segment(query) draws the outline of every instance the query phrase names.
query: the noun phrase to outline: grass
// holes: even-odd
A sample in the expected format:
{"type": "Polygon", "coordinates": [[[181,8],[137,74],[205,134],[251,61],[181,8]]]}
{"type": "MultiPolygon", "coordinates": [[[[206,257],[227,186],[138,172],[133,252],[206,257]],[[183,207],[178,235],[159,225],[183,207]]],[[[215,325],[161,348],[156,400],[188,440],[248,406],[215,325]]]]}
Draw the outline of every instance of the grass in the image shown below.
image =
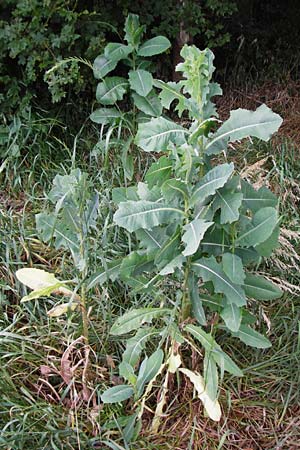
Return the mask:
{"type": "MultiPolygon", "coordinates": [[[[24,143],[23,130],[27,137],[19,156],[9,159],[1,175],[2,187],[0,214],[1,231],[0,254],[0,448],[13,450],[30,449],[134,449],[138,450],[229,449],[297,449],[300,436],[299,404],[300,390],[299,360],[300,356],[300,299],[299,292],[300,264],[299,247],[300,239],[299,220],[300,166],[299,149],[286,138],[268,143],[248,143],[231,151],[228,157],[234,160],[240,171],[258,186],[266,184],[280,196],[282,223],[281,244],[274,255],[259,268],[281,286],[285,292],[284,297],[276,301],[253,304],[259,318],[257,326],[268,334],[273,346],[267,350],[254,350],[228,337],[223,346],[235,359],[244,370],[245,376],[241,379],[225,377],[220,397],[223,413],[222,421],[216,425],[204,417],[201,403],[191,399],[192,387],[188,382],[173,390],[161,429],[156,436],[149,435],[148,426],[153,416],[149,411],[144,415],[141,437],[128,447],[114,418],[126,412],[119,406],[100,406],[99,397],[105,387],[118,382],[115,368],[123,343],[109,337],[109,329],[114,317],[134,303],[139,303],[138,297],[132,298],[120,283],[110,283],[102,289],[96,288],[90,300],[91,311],[90,315],[91,365],[85,375],[84,343],[80,340],[80,319],[77,312],[51,320],[46,313],[58,300],[54,298],[20,304],[24,289],[15,278],[16,270],[27,265],[53,270],[63,278],[71,278],[76,274],[69,256],[42,243],[36,234],[33,215],[46,207],[45,195],[56,173],[67,173],[71,167],[78,166],[89,172],[98,190],[102,193],[98,231],[93,242],[92,271],[100,265],[103,257],[115,258],[124,255],[131,244],[127,234],[111,227],[112,207],[110,200],[111,187],[120,185],[123,175],[114,162],[117,154],[111,154],[108,172],[103,170],[101,155],[91,159],[90,152],[96,137],[93,132],[85,130],[78,134],[72,147],[60,133],[55,139],[50,127],[42,130],[31,125],[29,136],[26,121],[15,142],[24,143]],[[111,248],[107,248],[108,241],[114,243],[111,248]]],[[[155,394],[149,400],[150,407],[155,405],[155,394]]]]}

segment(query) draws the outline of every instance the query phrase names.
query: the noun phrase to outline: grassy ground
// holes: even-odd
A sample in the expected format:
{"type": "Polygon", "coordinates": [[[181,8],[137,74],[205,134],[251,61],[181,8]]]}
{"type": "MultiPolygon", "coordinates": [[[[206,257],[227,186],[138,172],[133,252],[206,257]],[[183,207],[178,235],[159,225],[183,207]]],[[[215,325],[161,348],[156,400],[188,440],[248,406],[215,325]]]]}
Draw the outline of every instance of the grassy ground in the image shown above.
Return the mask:
{"type": "MultiPolygon", "coordinates": [[[[282,136],[267,144],[249,143],[231,149],[228,158],[234,160],[240,172],[259,186],[265,184],[280,196],[280,210],[282,218],[280,245],[273,256],[258,269],[285,290],[283,298],[267,303],[251,304],[259,318],[257,327],[266,332],[273,345],[269,350],[254,350],[229,338],[224,340],[223,346],[244,370],[245,376],[241,379],[226,377],[223,382],[220,400],[224,415],[217,425],[204,418],[201,403],[191,400],[191,387],[188,383],[173,391],[160,431],[156,436],[149,435],[147,426],[153,416],[150,411],[145,414],[141,438],[129,447],[124,441],[114,419],[122,412],[119,406],[99,407],[99,395],[115,376],[114,369],[123,344],[110,338],[108,331],[115,316],[120,309],[127,309],[133,300],[120,284],[114,283],[93,292],[90,302],[91,365],[87,377],[85,373],[86,361],[81,335],[79,314],[75,313],[51,320],[46,313],[54,304],[55,298],[19,304],[25,289],[16,280],[15,273],[18,268],[32,266],[54,271],[62,278],[71,278],[75,273],[70,258],[62,252],[54,250],[38,240],[33,215],[46,207],[45,195],[55,174],[67,172],[76,165],[90,173],[97,189],[103,193],[98,234],[94,240],[93,267],[99,265],[109,240],[114,242],[112,251],[114,256],[124,254],[130,244],[126,235],[119,234],[110,226],[112,211],[109,194],[113,186],[118,186],[123,175],[116,167],[113,154],[108,169],[103,170],[101,154],[97,160],[89,155],[96,135],[83,132],[74,139],[74,146],[64,142],[63,132],[59,138],[53,138],[53,128],[60,124],[24,120],[23,126],[7,145],[6,165],[1,172],[0,216],[1,230],[0,256],[0,448],[16,450],[31,449],[134,449],[156,450],[284,449],[300,449],[300,373],[299,369],[300,349],[300,231],[299,227],[300,169],[299,147],[292,143],[290,128],[285,127],[282,136]],[[19,145],[20,155],[11,156],[12,144],[19,145]]],[[[155,403],[155,394],[148,404],[155,403]]]]}

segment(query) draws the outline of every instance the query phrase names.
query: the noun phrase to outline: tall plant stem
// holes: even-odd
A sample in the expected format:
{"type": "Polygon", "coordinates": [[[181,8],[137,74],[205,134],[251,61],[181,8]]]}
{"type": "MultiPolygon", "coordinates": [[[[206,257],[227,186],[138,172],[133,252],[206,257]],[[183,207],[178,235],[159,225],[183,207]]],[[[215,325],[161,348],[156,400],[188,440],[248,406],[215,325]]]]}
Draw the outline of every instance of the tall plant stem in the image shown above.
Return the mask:
{"type": "Polygon", "coordinates": [[[82,319],[83,335],[85,339],[87,346],[89,343],[88,322],[88,318],[86,300],[86,286],[84,282],[83,283],[81,289],[81,301],[82,315],[82,319]]]}
{"type": "Polygon", "coordinates": [[[188,259],[184,274],[183,291],[182,303],[181,312],[181,321],[185,321],[186,320],[190,317],[191,313],[191,304],[188,285],[188,280],[190,269],[190,258],[188,258],[188,259]]]}

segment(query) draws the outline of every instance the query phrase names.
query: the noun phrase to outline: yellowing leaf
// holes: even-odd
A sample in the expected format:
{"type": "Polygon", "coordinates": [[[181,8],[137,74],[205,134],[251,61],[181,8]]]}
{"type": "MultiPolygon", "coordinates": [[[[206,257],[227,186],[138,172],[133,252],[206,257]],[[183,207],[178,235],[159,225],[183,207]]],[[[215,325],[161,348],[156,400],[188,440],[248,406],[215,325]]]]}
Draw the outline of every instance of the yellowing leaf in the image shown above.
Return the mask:
{"type": "Polygon", "coordinates": [[[64,303],[59,305],[58,305],[53,308],[47,312],[47,315],[50,317],[59,317],[64,314],[68,312],[69,310],[73,311],[80,305],[77,303],[64,303]]]}
{"type": "Polygon", "coordinates": [[[172,353],[168,361],[168,370],[169,372],[174,374],[181,365],[182,361],[181,362],[181,358],[179,354],[175,355],[172,353]]]}
{"type": "Polygon", "coordinates": [[[181,372],[188,377],[193,384],[198,394],[199,399],[201,400],[204,406],[206,412],[211,419],[215,421],[219,421],[221,417],[221,410],[219,402],[216,400],[212,400],[209,396],[205,389],[205,385],[203,377],[199,374],[192,371],[188,369],[181,368],[180,371],[181,372]]]}

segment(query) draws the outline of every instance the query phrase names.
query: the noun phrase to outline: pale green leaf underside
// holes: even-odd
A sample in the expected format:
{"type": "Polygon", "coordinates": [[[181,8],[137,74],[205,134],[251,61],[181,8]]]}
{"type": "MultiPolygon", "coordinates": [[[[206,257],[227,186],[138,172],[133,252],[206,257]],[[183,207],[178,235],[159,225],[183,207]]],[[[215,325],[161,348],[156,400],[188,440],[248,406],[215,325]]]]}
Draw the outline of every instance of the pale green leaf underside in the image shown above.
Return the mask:
{"type": "Polygon", "coordinates": [[[110,388],[103,392],[102,396],[101,394],[101,399],[103,403],[116,403],[121,402],[126,400],[132,396],[134,392],[133,388],[127,385],[118,385],[111,388],[110,388]]]}
{"type": "Polygon", "coordinates": [[[171,313],[171,310],[166,308],[141,308],[126,312],[123,316],[119,317],[113,325],[110,331],[110,334],[115,335],[120,335],[125,334],[137,329],[144,323],[149,323],[155,318],[159,317],[163,315],[171,313]]]}
{"type": "Polygon", "coordinates": [[[136,144],[140,147],[147,152],[160,152],[166,150],[170,143],[181,145],[185,142],[185,137],[189,132],[185,129],[176,123],[161,117],[159,118],[151,119],[151,121],[146,123],[140,124],[138,128],[138,132],[135,139],[136,144]]]}
{"type": "Polygon", "coordinates": [[[188,256],[196,253],[199,247],[201,241],[205,233],[209,227],[213,225],[213,222],[207,222],[201,219],[195,219],[183,227],[185,231],[182,237],[182,241],[186,244],[186,249],[182,252],[184,256],[188,256]]]}

